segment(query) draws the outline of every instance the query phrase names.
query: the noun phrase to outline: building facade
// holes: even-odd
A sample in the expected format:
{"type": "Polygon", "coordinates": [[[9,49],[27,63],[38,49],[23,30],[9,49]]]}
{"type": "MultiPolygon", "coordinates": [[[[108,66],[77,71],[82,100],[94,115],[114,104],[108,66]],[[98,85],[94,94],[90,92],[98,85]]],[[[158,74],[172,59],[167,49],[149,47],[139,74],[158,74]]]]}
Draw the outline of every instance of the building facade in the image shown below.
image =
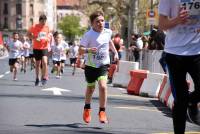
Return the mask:
{"type": "Polygon", "coordinates": [[[57,0],[57,20],[58,22],[64,17],[68,15],[72,15],[79,16],[81,20],[80,21],[80,25],[83,27],[87,27],[88,25],[88,17],[82,13],[81,9],[85,7],[87,4],[87,0],[57,0]]]}
{"type": "Polygon", "coordinates": [[[36,23],[38,23],[39,19],[39,16],[42,14],[46,14],[48,19],[47,18],[47,22],[51,29],[54,30],[56,27],[57,23],[56,18],[57,20],[56,13],[56,0],[0,0],[0,31],[3,31],[3,33],[6,33],[14,31],[22,31],[26,32],[30,26],[36,23]]]}

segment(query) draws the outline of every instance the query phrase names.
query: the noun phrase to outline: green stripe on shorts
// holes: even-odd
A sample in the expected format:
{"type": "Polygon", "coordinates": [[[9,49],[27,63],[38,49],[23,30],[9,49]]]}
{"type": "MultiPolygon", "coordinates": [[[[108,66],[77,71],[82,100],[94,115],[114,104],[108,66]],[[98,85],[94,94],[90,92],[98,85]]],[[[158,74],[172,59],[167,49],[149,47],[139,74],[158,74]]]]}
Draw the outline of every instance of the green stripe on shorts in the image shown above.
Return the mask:
{"type": "Polygon", "coordinates": [[[91,82],[93,83],[87,83],[88,88],[89,87],[91,87],[95,86],[95,82],[91,82]]]}
{"type": "Polygon", "coordinates": [[[99,76],[97,80],[99,81],[100,80],[107,80],[107,75],[103,76],[99,76]]]}

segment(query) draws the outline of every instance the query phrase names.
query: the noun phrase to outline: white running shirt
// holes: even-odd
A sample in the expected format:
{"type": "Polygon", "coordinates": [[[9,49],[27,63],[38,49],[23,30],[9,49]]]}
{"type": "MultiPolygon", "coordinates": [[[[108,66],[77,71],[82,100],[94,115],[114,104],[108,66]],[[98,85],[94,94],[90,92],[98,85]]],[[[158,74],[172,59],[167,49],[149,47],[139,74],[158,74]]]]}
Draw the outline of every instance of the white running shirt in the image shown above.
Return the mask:
{"type": "Polygon", "coordinates": [[[20,58],[21,56],[21,52],[23,47],[23,43],[21,41],[17,40],[18,41],[13,41],[9,42],[8,46],[9,48],[9,58],[12,59],[20,58]]]}
{"type": "Polygon", "coordinates": [[[66,56],[65,51],[65,47],[61,44],[63,43],[61,43],[57,45],[53,45],[51,48],[52,52],[52,60],[56,61],[60,61],[63,60],[63,56],[66,56]]]}
{"type": "Polygon", "coordinates": [[[86,56],[85,58],[86,62],[84,63],[88,66],[91,66],[97,68],[98,68],[103,65],[109,64],[110,63],[109,50],[109,43],[111,39],[112,33],[113,32],[109,29],[103,28],[105,29],[101,32],[100,33],[95,31],[91,28],[88,32],[86,32],[81,40],[80,44],[84,47],[86,48],[97,47],[97,52],[96,54],[88,53],[84,55],[86,56]]]}
{"type": "Polygon", "coordinates": [[[28,57],[30,53],[30,45],[28,41],[25,41],[23,45],[27,48],[24,48],[23,52],[23,56],[28,57]]]}
{"type": "Polygon", "coordinates": [[[184,7],[188,10],[190,15],[188,23],[180,25],[175,26],[175,27],[168,30],[166,34],[165,45],[164,51],[172,54],[181,55],[196,55],[200,54],[200,5],[199,7],[200,0],[160,0],[159,7],[159,14],[166,16],[170,18],[174,18],[178,16],[178,14],[180,7],[184,7]]]}

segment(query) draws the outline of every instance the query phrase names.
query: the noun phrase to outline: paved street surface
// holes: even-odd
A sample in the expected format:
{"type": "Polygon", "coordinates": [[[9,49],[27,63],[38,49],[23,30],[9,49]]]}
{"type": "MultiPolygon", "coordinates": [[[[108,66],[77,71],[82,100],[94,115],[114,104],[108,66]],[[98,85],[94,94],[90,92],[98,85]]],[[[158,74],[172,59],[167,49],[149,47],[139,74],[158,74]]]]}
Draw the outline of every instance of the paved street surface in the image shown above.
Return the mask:
{"type": "MultiPolygon", "coordinates": [[[[82,120],[82,113],[84,102],[84,95],[86,84],[84,79],[83,70],[79,69],[76,70],[75,76],[72,76],[72,68],[66,66],[64,74],[61,79],[56,79],[54,74],[50,74],[50,78],[47,85],[44,88],[43,86],[35,87],[34,82],[35,78],[34,71],[30,71],[29,67],[26,74],[20,72],[18,75],[18,81],[12,81],[12,75],[9,71],[8,64],[8,59],[0,59],[0,134],[163,134],[172,133],[173,129],[171,115],[171,111],[162,104],[157,99],[149,98],[145,98],[131,95],[127,95],[126,90],[121,88],[113,87],[109,84],[109,90],[108,105],[106,110],[109,118],[109,124],[100,124],[98,121],[98,91],[97,89],[94,95],[92,105],[92,122],[89,124],[85,124],[82,120]]],[[[200,134],[200,127],[191,123],[187,123],[187,134],[200,134]]]]}

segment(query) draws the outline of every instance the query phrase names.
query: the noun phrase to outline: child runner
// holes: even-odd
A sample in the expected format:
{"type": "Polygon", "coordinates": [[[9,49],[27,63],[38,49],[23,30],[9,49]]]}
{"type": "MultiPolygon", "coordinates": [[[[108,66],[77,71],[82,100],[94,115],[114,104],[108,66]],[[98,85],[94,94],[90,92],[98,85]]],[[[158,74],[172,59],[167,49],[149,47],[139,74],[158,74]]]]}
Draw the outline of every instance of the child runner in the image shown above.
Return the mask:
{"type": "Polygon", "coordinates": [[[65,46],[63,44],[62,38],[62,34],[58,33],[57,34],[56,36],[55,34],[55,45],[51,46],[52,55],[53,65],[53,70],[56,70],[57,74],[56,72],[56,78],[60,79],[61,77],[61,61],[63,58],[63,56],[66,56],[65,46]]]}
{"type": "Polygon", "coordinates": [[[108,65],[110,64],[109,49],[110,48],[114,53],[114,59],[118,61],[118,54],[113,43],[111,39],[112,33],[113,32],[109,29],[104,28],[105,23],[104,19],[104,15],[102,11],[97,11],[93,13],[92,13],[90,17],[90,20],[92,28],[87,32],[86,32],[81,40],[79,50],[80,54],[84,54],[84,52],[86,56],[85,67],[85,76],[87,83],[87,87],[85,97],[85,104],[83,114],[83,119],[86,123],[90,123],[91,119],[91,102],[93,93],[95,89],[95,82],[98,81],[99,91],[99,121],[102,123],[107,123],[108,121],[105,110],[106,109],[107,97],[107,73],[108,65]]]}
{"type": "Polygon", "coordinates": [[[8,43],[7,48],[9,52],[9,60],[10,72],[13,72],[13,80],[16,81],[17,79],[17,71],[19,67],[19,60],[21,56],[21,50],[23,50],[23,45],[21,41],[19,41],[19,34],[16,32],[14,32],[13,35],[13,40],[9,42],[9,45],[8,43]]]}

